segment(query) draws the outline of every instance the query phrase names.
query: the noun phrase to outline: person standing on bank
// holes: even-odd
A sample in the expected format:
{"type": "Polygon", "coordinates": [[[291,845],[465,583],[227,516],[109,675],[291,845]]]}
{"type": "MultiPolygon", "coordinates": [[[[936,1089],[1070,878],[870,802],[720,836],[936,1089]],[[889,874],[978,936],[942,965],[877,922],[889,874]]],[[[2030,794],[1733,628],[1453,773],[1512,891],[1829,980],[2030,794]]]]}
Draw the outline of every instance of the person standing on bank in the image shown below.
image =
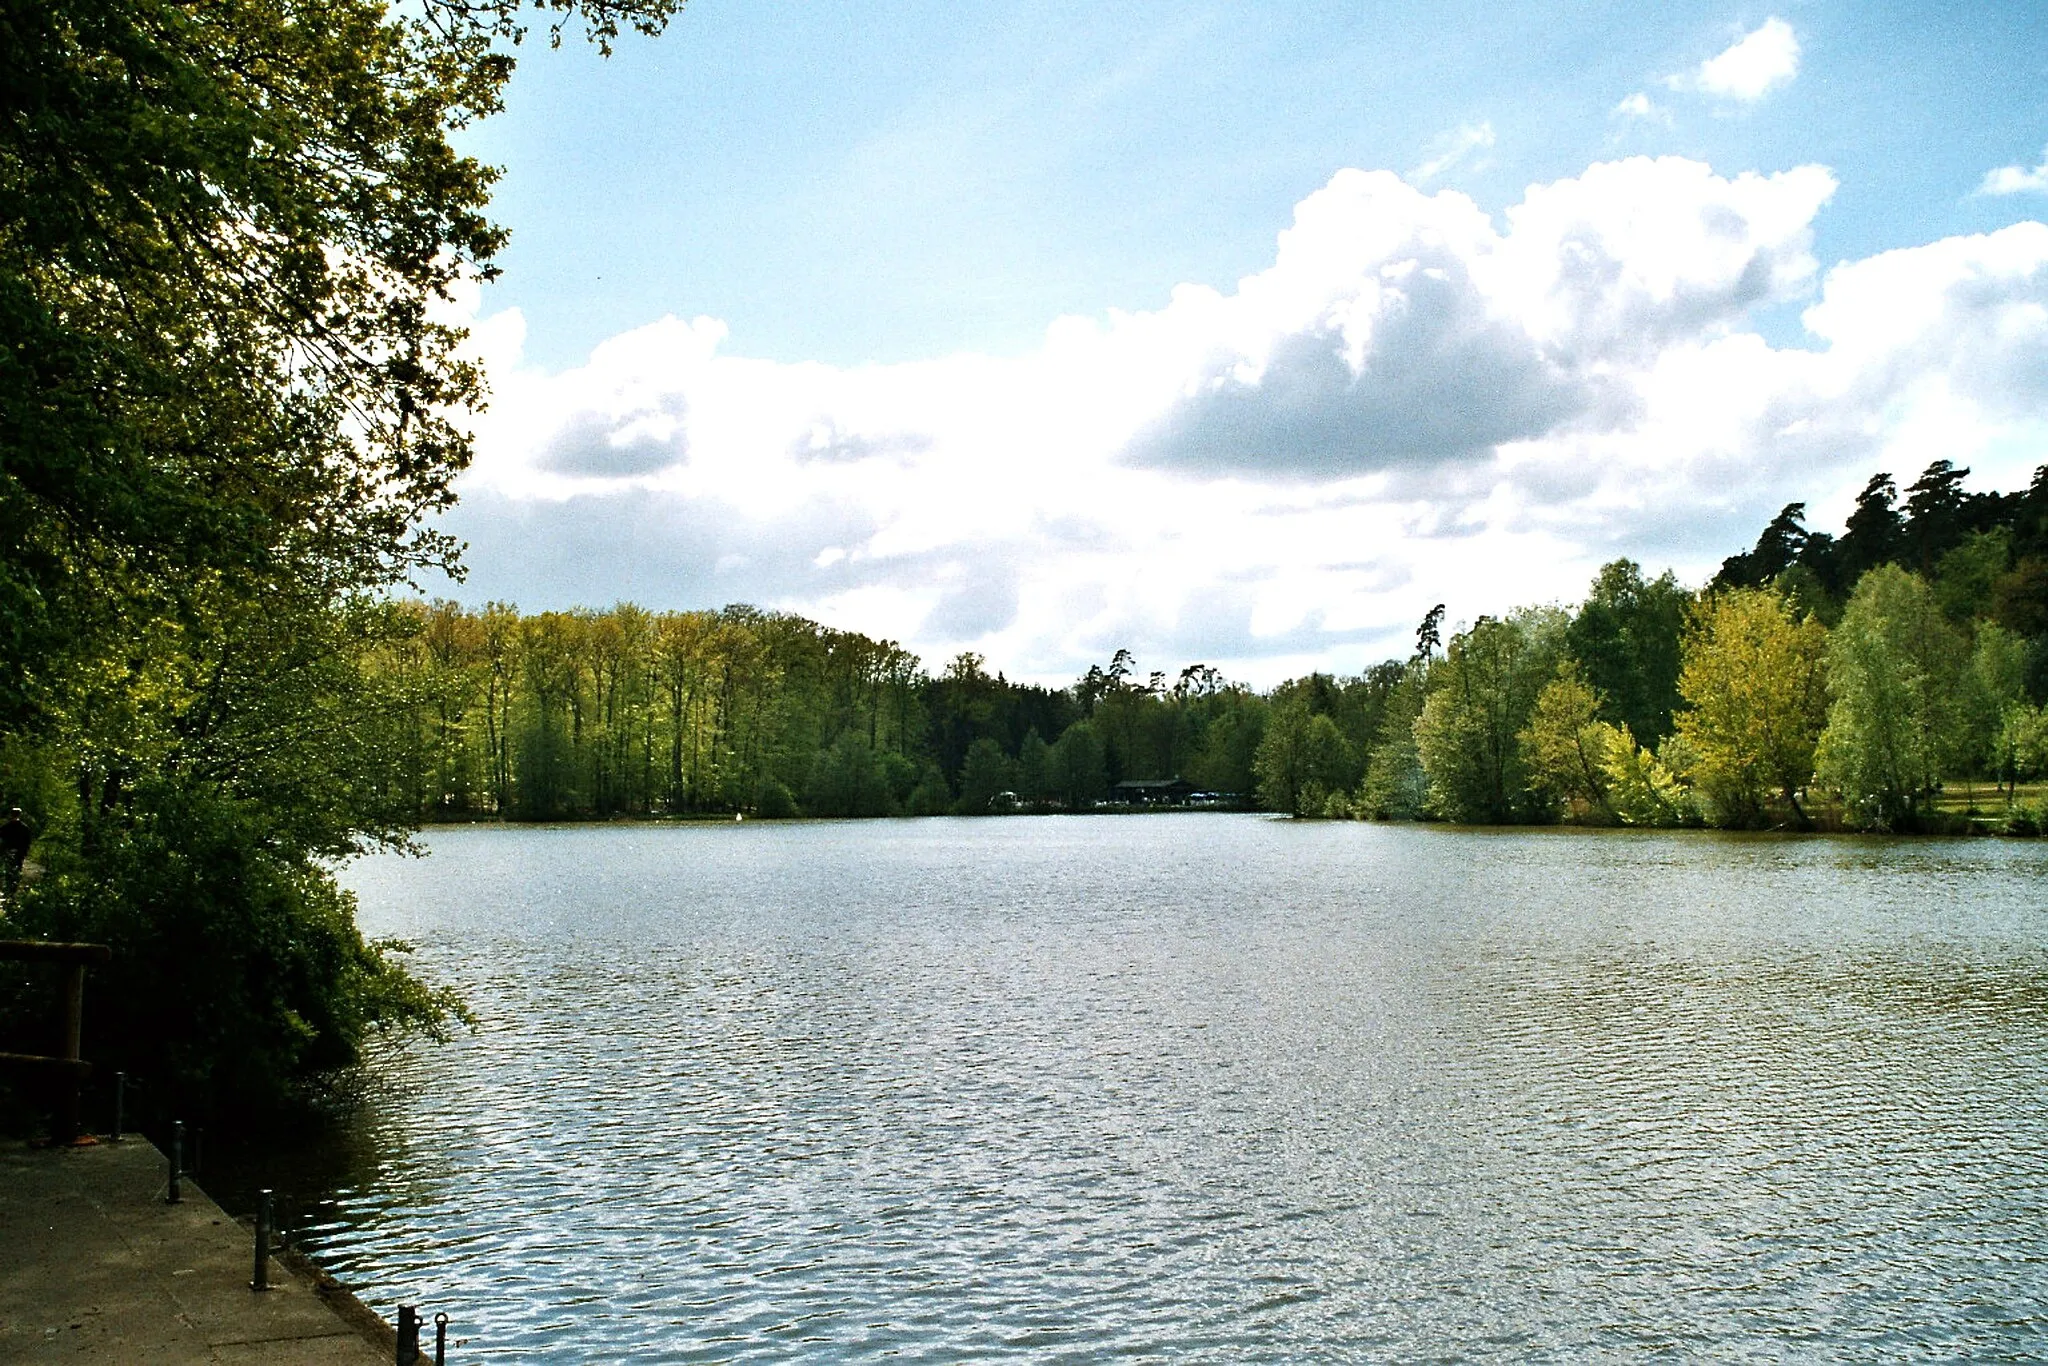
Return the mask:
{"type": "Polygon", "coordinates": [[[25,862],[34,837],[31,829],[24,819],[22,808],[16,807],[11,809],[7,819],[0,827],[0,857],[4,857],[4,869],[0,869],[0,875],[4,875],[4,903],[11,908],[20,883],[25,862]]]}

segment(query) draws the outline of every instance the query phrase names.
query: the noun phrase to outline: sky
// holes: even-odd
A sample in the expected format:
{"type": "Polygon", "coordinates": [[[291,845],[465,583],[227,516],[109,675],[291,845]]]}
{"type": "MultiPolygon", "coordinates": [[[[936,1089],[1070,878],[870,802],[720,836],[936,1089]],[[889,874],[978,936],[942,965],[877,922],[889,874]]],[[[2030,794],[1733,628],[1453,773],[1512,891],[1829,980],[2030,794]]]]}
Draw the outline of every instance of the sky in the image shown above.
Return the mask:
{"type": "Polygon", "coordinates": [[[1831,528],[1875,470],[1907,482],[1938,457],[1971,467],[1973,488],[2019,488],[2048,453],[2048,7],[1850,3],[1606,5],[873,3],[693,0],[661,39],[625,41],[609,61],[573,42],[525,49],[503,114],[466,133],[465,149],[503,168],[495,212],[512,231],[501,278],[459,302],[494,391],[448,528],[468,540],[466,582],[427,591],[538,610],[630,600],[660,611],[748,602],[901,642],[936,667],[966,649],[1013,677],[1061,683],[1128,647],[1146,671],[1207,662],[1260,687],[1315,668],[1348,673],[1407,650],[1419,618],[1440,601],[1454,624],[1531,603],[1577,601],[1601,564],[1623,555],[1697,585],[1790,500],[1831,528]]]}

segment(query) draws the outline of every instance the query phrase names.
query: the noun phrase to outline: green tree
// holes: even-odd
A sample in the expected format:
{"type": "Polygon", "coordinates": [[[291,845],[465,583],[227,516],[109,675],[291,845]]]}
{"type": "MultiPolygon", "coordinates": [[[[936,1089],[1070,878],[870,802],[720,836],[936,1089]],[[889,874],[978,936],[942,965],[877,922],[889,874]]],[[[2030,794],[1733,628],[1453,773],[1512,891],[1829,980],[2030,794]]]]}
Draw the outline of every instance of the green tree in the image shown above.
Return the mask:
{"type": "Polygon", "coordinates": [[[1893,564],[1874,568],[1859,582],[1827,647],[1830,705],[1817,757],[1819,777],[1840,792],[1858,819],[1878,829],[1908,828],[1922,816],[1950,768],[1963,761],[1968,732],[1963,697],[1968,654],[1924,579],[1893,564]]]}
{"type": "Polygon", "coordinates": [[[1782,800],[1796,821],[1807,821],[1798,794],[1810,781],[1826,705],[1824,658],[1827,630],[1811,615],[1795,622],[1785,598],[1768,589],[1735,589],[1715,594],[1700,604],[1685,640],[1679,689],[1689,708],[1678,715],[1676,732],[1688,756],[1687,776],[1709,800],[1722,824],[1762,824],[1773,795],[1782,800]]]}
{"type": "Polygon", "coordinates": [[[1601,698],[1583,679],[1575,662],[1568,659],[1559,663],[1556,675],[1539,693],[1528,724],[1518,738],[1523,745],[1532,788],[1557,804],[1564,814],[1598,820],[1610,814],[1607,801],[1609,750],[1627,731],[1600,720],[1601,698]]]}
{"type": "Polygon", "coordinates": [[[1036,729],[1028,730],[1020,745],[1015,778],[1016,790],[1021,801],[1030,806],[1042,805],[1051,795],[1050,748],[1036,729]]]}
{"type": "Polygon", "coordinates": [[[849,730],[842,733],[830,748],[819,752],[813,763],[811,780],[806,789],[805,808],[815,816],[870,817],[888,814],[892,806],[892,797],[882,761],[859,731],[849,730]]]}
{"type": "Polygon", "coordinates": [[[971,743],[965,758],[960,793],[955,809],[962,815],[984,815],[996,810],[999,795],[1013,790],[1014,764],[994,739],[982,736],[971,743]]]}
{"type": "Polygon", "coordinates": [[[1414,727],[1417,750],[1428,782],[1428,807],[1431,813],[1452,821],[1498,823],[1537,819],[1546,814],[1543,801],[1531,793],[1528,767],[1520,735],[1527,727],[1541,690],[1552,677],[1563,651],[1563,617],[1552,609],[1527,609],[1504,619],[1483,617],[1469,630],[1454,637],[1443,659],[1430,670],[1430,691],[1414,727]]]}
{"type": "MultiPolygon", "coordinates": [[[[1670,764],[1640,745],[1626,727],[1600,727],[1599,747],[1606,786],[1607,807],[1622,824],[1644,826],[1673,826],[1694,823],[1697,818],[1697,804],[1670,764]]],[[[1668,737],[1666,746],[1677,746],[1679,737],[1668,737]]]]}
{"type": "Polygon", "coordinates": [[[1345,791],[1347,775],[1357,766],[1354,751],[1330,715],[1310,712],[1306,699],[1298,696],[1284,699],[1270,714],[1254,763],[1261,803],[1266,809],[1297,816],[1322,816],[1331,796],[1345,791]]]}
{"type": "Polygon", "coordinates": [[[1961,697],[1965,733],[1962,743],[1964,772],[1970,776],[1991,776],[2003,783],[2012,779],[2012,753],[2001,744],[2007,715],[2025,704],[2025,681],[2032,651],[2027,641],[1994,622],[1979,622],[1961,697]]]}
{"type": "Polygon", "coordinates": [[[1870,568],[1895,561],[1904,551],[1906,538],[1905,519],[1897,508],[1898,493],[1896,484],[1888,473],[1874,474],[1858,497],[1846,522],[1844,535],[1833,546],[1831,585],[1837,593],[1847,593],[1870,568]]]}
{"type": "Polygon", "coordinates": [[[2009,568],[2011,535],[2003,526],[1968,534],[1941,556],[1932,583],[1937,600],[1952,623],[1963,626],[1976,617],[1990,615],[1995,611],[1996,589],[2009,568]]]}
{"type": "MultiPolygon", "coordinates": [[[[405,710],[420,696],[417,658],[400,693],[379,700],[370,656],[410,654],[409,625],[365,605],[419,569],[451,563],[452,542],[428,526],[470,456],[465,427],[482,385],[441,305],[467,281],[488,276],[504,235],[483,215],[493,172],[453,149],[454,131],[498,109],[523,11],[513,0],[167,5],[128,0],[51,0],[8,7],[0,29],[0,472],[0,728],[72,776],[77,802],[54,823],[43,853],[56,871],[22,907],[27,929],[108,939],[137,971],[113,1053],[149,1054],[161,1096],[189,1086],[193,1116],[212,1098],[274,1099],[309,1069],[348,1059],[369,1027],[443,1019],[446,1002],[408,987],[395,959],[357,937],[322,859],[400,835],[419,810],[422,732],[377,714],[373,699],[405,710]],[[223,974],[181,982],[155,925],[189,891],[189,938],[224,943],[244,929],[292,953],[225,955],[223,974]],[[201,856],[236,876],[178,882],[201,856]]],[[[676,0],[549,0],[606,46],[622,26],[658,30],[676,0]]]]}
{"type": "Polygon", "coordinates": [[[1636,563],[1622,558],[1602,567],[1584,604],[1566,628],[1566,644],[1588,683],[1602,699],[1602,719],[1625,726],[1652,747],[1671,731],[1679,697],[1680,643],[1692,598],[1669,571],[1647,582],[1636,563]]]}
{"type": "MultiPolygon", "coordinates": [[[[1415,729],[1427,696],[1430,658],[1420,650],[1416,657],[1402,664],[1399,682],[1390,692],[1369,750],[1369,757],[1355,805],[1367,818],[1413,820],[1425,814],[1428,792],[1427,779],[1416,744],[1415,729]]],[[[1434,620],[1425,620],[1428,633],[1418,633],[1420,645],[1433,648],[1434,620]]],[[[1440,621],[1440,611],[1431,615],[1440,621]]]]}
{"type": "Polygon", "coordinates": [[[937,764],[928,761],[905,803],[905,814],[912,816],[933,816],[946,814],[952,809],[953,797],[937,764]]]}
{"type": "Polygon", "coordinates": [[[1255,789],[1254,760],[1263,737],[1268,711],[1266,700],[1235,684],[1191,705],[1199,725],[1183,775],[1200,787],[1219,794],[1227,794],[1240,800],[1249,798],[1255,789]]]}
{"type": "Polygon", "coordinates": [[[1304,789],[1307,784],[1307,736],[1312,714],[1305,699],[1297,697],[1283,700],[1271,710],[1253,765],[1258,801],[1265,810],[1293,815],[1302,814],[1304,789]]]}
{"type": "Polygon", "coordinates": [[[1051,787],[1058,799],[1071,810],[1086,811],[1107,794],[1108,782],[1104,748],[1090,721],[1077,721],[1066,729],[1052,747],[1049,765],[1051,787]]]}

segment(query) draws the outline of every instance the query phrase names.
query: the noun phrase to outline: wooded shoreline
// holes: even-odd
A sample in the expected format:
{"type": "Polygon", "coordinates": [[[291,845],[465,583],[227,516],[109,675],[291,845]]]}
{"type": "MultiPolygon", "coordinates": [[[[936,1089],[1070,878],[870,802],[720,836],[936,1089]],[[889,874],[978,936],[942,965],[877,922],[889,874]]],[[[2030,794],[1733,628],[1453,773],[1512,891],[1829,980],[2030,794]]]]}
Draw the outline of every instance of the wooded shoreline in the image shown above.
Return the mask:
{"type": "Polygon", "coordinates": [[[1961,829],[1978,819],[2032,834],[2043,824],[2042,796],[2019,785],[2048,771],[2048,469],[2020,494],[1965,494],[1961,470],[1937,461],[1900,501],[1888,477],[1874,478],[1841,538],[1805,530],[1795,503],[1700,591],[1621,559],[1604,567],[1578,606],[1530,606],[1448,632],[1440,605],[1417,627],[1414,652],[1349,677],[1317,672],[1259,692],[1202,663],[1150,673],[1125,649],[1062,688],[1012,682],[965,652],[934,674],[901,645],[750,607],[659,614],[634,606],[526,615],[500,603],[473,611],[451,602],[390,604],[360,667],[381,704],[366,710],[365,769],[394,822],[715,814],[853,816],[1095,809],[1125,784],[1174,781],[1294,816],[1756,828],[1961,829]],[[1993,788],[1987,809],[1955,811],[1947,789],[1993,788]]]}

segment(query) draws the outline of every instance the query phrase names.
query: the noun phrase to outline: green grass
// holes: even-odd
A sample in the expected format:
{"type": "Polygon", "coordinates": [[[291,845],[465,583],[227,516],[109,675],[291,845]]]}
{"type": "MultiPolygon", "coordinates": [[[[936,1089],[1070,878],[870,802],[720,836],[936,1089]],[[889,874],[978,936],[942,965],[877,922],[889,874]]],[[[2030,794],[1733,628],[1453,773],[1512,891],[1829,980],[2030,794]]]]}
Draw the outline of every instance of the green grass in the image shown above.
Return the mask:
{"type": "Polygon", "coordinates": [[[2003,818],[2014,806],[2037,807],[2048,798],[2048,781],[2021,782],[2008,793],[1986,780],[1971,781],[1956,779],[1945,783],[1934,804],[1937,811],[1959,815],[1975,814],[2003,818]]]}

